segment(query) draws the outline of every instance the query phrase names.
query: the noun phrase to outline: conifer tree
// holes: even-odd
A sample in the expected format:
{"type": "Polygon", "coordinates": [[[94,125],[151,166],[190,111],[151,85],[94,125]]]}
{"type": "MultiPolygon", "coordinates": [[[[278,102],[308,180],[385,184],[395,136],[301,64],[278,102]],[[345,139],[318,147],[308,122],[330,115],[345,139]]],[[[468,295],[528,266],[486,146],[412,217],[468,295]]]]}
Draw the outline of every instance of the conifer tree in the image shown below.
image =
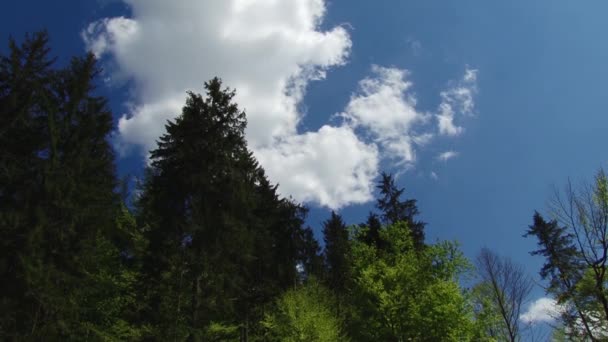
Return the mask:
{"type": "Polygon", "coordinates": [[[350,280],[350,251],[349,234],[347,228],[340,215],[332,211],[331,216],[328,220],[323,223],[323,232],[325,244],[325,249],[324,253],[326,266],[326,282],[329,289],[336,295],[337,301],[336,312],[339,317],[341,314],[341,304],[348,289],[348,285],[350,280]]]}
{"type": "Polygon", "coordinates": [[[361,229],[360,233],[357,237],[359,241],[363,242],[368,245],[373,246],[379,250],[383,250],[383,242],[380,237],[380,233],[382,226],[377,214],[370,212],[366,222],[359,225],[361,229]]]}
{"type": "Polygon", "coordinates": [[[393,176],[383,172],[381,178],[376,187],[380,190],[380,197],[377,201],[377,207],[382,213],[382,219],[385,225],[391,225],[401,221],[406,222],[412,235],[415,249],[421,249],[424,245],[424,233],[425,223],[416,219],[416,217],[419,213],[415,199],[408,199],[404,201],[400,199],[404,192],[404,188],[398,188],[395,184],[393,176]]]}
{"type": "Polygon", "coordinates": [[[0,332],[4,338],[17,338],[20,333],[30,328],[31,319],[27,319],[35,309],[35,299],[26,294],[27,280],[21,259],[27,248],[29,234],[36,223],[33,217],[38,203],[37,193],[40,188],[44,161],[39,157],[39,153],[45,150],[45,129],[46,118],[38,113],[37,108],[41,108],[48,95],[48,84],[50,80],[52,60],[48,56],[48,36],[42,33],[27,38],[21,47],[12,38],[9,43],[10,54],[0,58],[0,230],[0,276],[3,280],[0,284],[2,297],[0,315],[0,332]]]}
{"type": "MultiPolygon", "coordinates": [[[[126,292],[128,284],[117,280],[124,274],[118,266],[120,255],[112,237],[120,235],[115,219],[120,207],[120,201],[114,190],[116,184],[113,152],[106,138],[112,127],[112,117],[103,98],[94,96],[94,81],[98,71],[93,55],[73,58],[67,67],[57,70],[49,56],[48,35],[43,32],[27,37],[21,46],[11,39],[9,55],[0,60],[0,173],[0,219],[3,248],[0,274],[3,278],[1,332],[8,339],[58,339],[69,340],[94,337],[100,330],[111,334],[112,327],[119,323],[116,315],[107,316],[107,304],[126,292]]],[[[121,303],[113,308],[122,312],[121,303]]]]}
{"type": "Polygon", "coordinates": [[[300,252],[298,260],[301,264],[301,271],[305,278],[312,276],[318,279],[322,279],[325,277],[324,268],[324,259],[318,241],[315,239],[313,231],[309,226],[308,228],[303,229],[298,240],[300,245],[299,244],[298,251],[300,252]]]}
{"type": "Polygon", "coordinates": [[[297,241],[306,210],[288,200],[281,199],[247,148],[244,133],[246,122],[245,114],[233,101],[234,91],[222,88],[222,82],[216,78],[205,84],[206,96],[190,93],[180,116],[166,125],[166,133],[160,138],[157,148],[150,153],[151,162],[138,204],[138,217],[149,243],[144,261],[142,282],[147,307],[142,313],[143,320],[156,329],[152,333],[163,338],[199,340],[212,339],[215,332],[223,334],[240,331],[241,339],[246,340],[256,316],[261,316],[260,304],[267,302],[296,281],[297,241]]]}

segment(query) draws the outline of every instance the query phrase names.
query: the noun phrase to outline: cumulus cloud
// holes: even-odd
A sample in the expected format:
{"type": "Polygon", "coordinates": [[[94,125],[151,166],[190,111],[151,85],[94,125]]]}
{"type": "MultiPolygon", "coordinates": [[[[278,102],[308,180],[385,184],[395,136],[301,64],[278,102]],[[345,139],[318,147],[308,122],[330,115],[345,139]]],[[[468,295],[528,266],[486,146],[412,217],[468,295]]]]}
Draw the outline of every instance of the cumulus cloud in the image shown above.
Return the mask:
{"type": "Polygon", "coordinates": [[[136,82],[138,106],[121,118],[119,129],[125,142],[141,145],[148,149],[154,146],[153,136],[158,136],[166,118],[174,117],[179,111],[187,90],[200,89],[203,82],[217,75],[221,76],[225,82],[238,90],[237,102],[244,104],[250,119],[248,138],[253,145],[269,144],[276,138],[294,133],[299,119],[297,107],[308,81],[323,78],[326,68],[344,63],[352,43],[345,29],[338,27],[326,32],[316,31],[325,11],[323,0],[293,1],[248,1],[242,0],[188,1],[170,2],[162,0],[126,0],[132,9],[133,18],[107,18],[90,24],[83,34],[87,47],[99,56],[110,54],[116,63],[118,73],[136,82]]]}
{"type": "Polygon", "coordinates": [[[298,194],[301,201],[314,201],[335,209],[347,203],[363,203],[372,199],[373,181],[378,171],[378,151],[374,145],[368,145],[360,141],[353,131],[347,127],[338,127],[324,126],[317,132],[310,132],[290,137],[284,142],[274,147],[258,150],[258,157],[262,165],[281,165],[277,168],[272,167],[267,170],[271,179],[279,180],[279,187],[282,193],[291,194],[298,194]]]}
{"type": "MultiPolygon", "coordinates": [[[[114,82],[128,80],[134,83],[132,104],[118,122],[118,134],[120,147],[138,146],[144,154],[155,147],[155,141],[163,133],[166,120],[175,118],[180,112],[188,90],[201,92],[204,81],[220,75],[225,84],[237,90],[236,101],[246,111],[248,118],[247,138],[249,146],[266,170],[272,181],[280,184],[279,191],[283,195],[333,208],[369,201],[372,197],[373,185],[381,161],[386,158],[407,166],[414,162],[416,149],[430,142],[437,133],[431,125],[433,116],[440,117],[449,108],[452,125],[456,114],[472,110],[476,71],[468,69],[464,78],[442,93],[439,114],[425,113],[416,109],[416,102],[406,70],[374,66],[369,77],[361,81],[344,112],[339,114],[344,121],[334,126],[326,125],[316,131],[297,132],[303,113],[298,110],[310,82],[325,79],[327,70],[346,63],[352,44],[348,31],[339,26],[324,31],[319,28],[326,11],[324,0],[279,1],[273,0],[183,0],[175,2],[163,0],[121,0],[131,8],[132,17],[105,18],[90,24],[82,33],[87,48],[104,60],[114,82]]],[[[439,133],[445,132],[439,119],[439,133]]]]}
{"type": "Polygon", "coordinates": [[[436,115],[440,135],[457,136],[463,132],[464,128],[455,123],[457,116],[464,115],[471,115],[474,110],[474,97],[477,92],[477,78],[478,70],[466,68],[464,78],[444,91],[440,94],[442,100],[436,115]]]}
{"type": "Polygon", "coordinates": [[[457,157],[459,154],[458,152],[454,151],[448,151],[440,153],[437,157],[437,160],[445,162],[449,160],[450,159],[457,157]]]}
{"type": "Polygon", "coordinates": [[[385,68],[374,65],[372,69],[373,76],[366,78],[359,83],[359,92],[352,96],[345,110],[341,115],[351,127],[363,129],[370,134],[372,138],[382,149],[385,156],[392,158],[403,164],[407,164],[413,162],[415,158],[414,144],[418,143],[423,144],[434,137],[431,133],[416,134],[415,126],[427,122],[430,116],[426,113],[416,110],[416,98],[409,91],[413,84],[407,80],[408,71],[395,68],[385,68]]]}
{"type": "Polygon", "coordinates": [[[563,310],[563,308],[557,303],[555,299],[550,298],[546,297],[542,297],[530,304],[527,311],[520,316],[520,320],[526,324],[549,323],[554,321],[559,318],[563,310]]]}

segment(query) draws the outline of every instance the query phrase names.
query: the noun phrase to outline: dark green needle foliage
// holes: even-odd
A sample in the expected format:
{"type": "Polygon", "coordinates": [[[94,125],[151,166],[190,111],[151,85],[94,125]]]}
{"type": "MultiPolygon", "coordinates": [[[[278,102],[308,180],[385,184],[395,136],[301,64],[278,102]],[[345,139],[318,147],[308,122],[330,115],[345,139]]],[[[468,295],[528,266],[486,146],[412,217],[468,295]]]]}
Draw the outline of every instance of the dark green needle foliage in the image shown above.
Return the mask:
{"type": "MultiPolygon", "coordinates": [[[[403,188],[398,188],[395,184],[393,176],[383,172],[380,180],[377,185],[377,188],[380,192],[380,196],[377,201],[377,207],[382,213],[381,217],[384,223],[388,225],[400,222],[406,222],[408,226],[416,249],[421,249],[424,245],[425,234],[424,233],[425,223],[416,219],[416,217],[419,213],[415,199],[402,200],[401,198],[404,192],[403,188]]],[[[370,229],[374,229],[378,225],[372,220],[370,229]]]]}
{"type": "Polygon", "coordinates": [[[104,335],[118,337],[130,334],[127,323],[120,318],[128,301],[121,295],[128,295],[130,283],[129,270],[123,267],[116,242],[128,236],[116,222],[121,203],[115,192],[114,156],[107,137],[112,128],[112,117],[104,99],[94,95],[94,80],[98,72],[94,56],[76,57],[65,68],[57,68],[49,56],[48,37],[45,32],[27,36],[22,45],[11,39],[9,53],[0,59],[0,225],[1,233],[0,276],[2,280],[0,334],[10,339],[79,339],[104,335]]]}
{"type": "Polygon", "coordinates": [[[351,266],[351,259],[349,233],[347,228],[340,215],[332,211],[329,219],[323,223],[323,232],[325,244],[325,248],[324,252],[326,267],[326,283],[328,288],[333,291],[337,299],[336,304],[336,314],[340,316],[342,303],[349,287],[351,266]]]}
{"type": "Polygon", "coordinates": [[[366,244],[374,247],[379,250],[383,250],[383,242],[380,236],[380,232],[382,228],[382,224],[377,214],[370,212],[367,219],[366,223],[360,224],[357,236],[358,240],[366,244]]]}
{"type": "Polygon", "coordinates": [[[245,115],[232,100],[235,93],[228,89],[223,89],[221,81],[217,77],[205,84],[206,96],[190,93],[180,116],[166,125],[167,133],[160,138],[157,149],[150,152],[151,164],[138,205],[138,216],[149,243],[145,259],[142,280],[147,306],[143,313],[146,323],[153,328],[153,334],[168,339],[212,340],[214,331],[231,331],[246,335],[256,328],[250,323],[262,313],[257,308],[297,281],[298,239],[306,211],[301,207],[277,195],[276,187],[268,182],[263,171],[247,148],[244,135],[246,124],[245,115]]]}
{"type": "Polygon", "coordinates": [[[318,242],[315,238],[312,228],[308,227],[300,231],[300,236],[298,240],[299,244],[298,251],[300,252],[298,259],[301,262],[300,269],[304,281],[309,276],[313,276],[319,279],[323,279],[325,275],[325,270],[324,257],[321,252],[321,248],[318,242]]]}
{"type": "MultiPolygon", "coordinates": [[[[584,259],[576,244],[577,238],[568,228],[559,224],[557,220],[547,221],[536,211],[533,218],[533,223],[529,228],[524,236],[536,236],[538,243],[539,250],[531,252],[532,255],[539,255],[545,257],[545,263],[539,273],[542,279],[550,281],[546,291],[556,297],[558,301],[565,309],[562,313],[562,317],[566,333],[570,338],[583,340],[586,338],[593,341],[598,340],[598,336],[594,336],[599,329],[593,325],[605,326],[604,320],[596,318],[598,310],[597,306],[600,302],[593,286],[591,291],[588,290],[586,272],[588,268],[584,263],[584,259]]],[[[599,291],[600,296],[605,295],[605,291],[599,291]]]]}

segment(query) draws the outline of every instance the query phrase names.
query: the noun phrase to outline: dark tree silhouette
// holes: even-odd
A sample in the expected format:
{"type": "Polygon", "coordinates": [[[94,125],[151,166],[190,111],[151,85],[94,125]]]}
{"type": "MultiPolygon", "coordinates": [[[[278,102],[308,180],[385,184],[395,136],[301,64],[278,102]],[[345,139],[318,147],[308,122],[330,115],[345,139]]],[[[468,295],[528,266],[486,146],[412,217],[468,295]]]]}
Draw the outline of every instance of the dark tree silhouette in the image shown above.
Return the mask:
{"type": "Polygon", "coordinates": [[[380,196],[377,201],[377,207],[382,213],[382,219],[385,224],[393,224],[400,221],[406,222],[411,232],[415,248],[420,249],[424,246],[424,233],[425,223],[416,219],[416,217],[419,213],[415,199],[408,199],[404,201],[401,198],[404,192],[404,188],[398,188],[395,184],[393,176],[383,172],[377,186],[380,192],[380,196]]]}

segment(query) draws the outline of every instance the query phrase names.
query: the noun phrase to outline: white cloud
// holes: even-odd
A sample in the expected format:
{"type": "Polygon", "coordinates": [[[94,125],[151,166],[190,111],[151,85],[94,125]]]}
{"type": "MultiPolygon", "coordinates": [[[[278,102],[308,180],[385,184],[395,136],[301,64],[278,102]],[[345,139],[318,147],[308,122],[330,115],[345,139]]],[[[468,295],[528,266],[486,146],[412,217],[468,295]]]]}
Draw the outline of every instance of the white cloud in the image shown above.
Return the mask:
{"type": "Polygon", "coordinates": [[[554,321],[559,318],[560,315],[563,310],[559,304],[554,299],[546,297],[542,297],[531,303],[526,312],[520,316],[521,321],[527,324],[545,323],[549,323],[554,321]]]}
{"type": "Polygon", "coordinates": [[[474,110],[474,97],[477,92],[477,70],[466,68],[464,77],[460,82],[456,83],[440,94],[442,99],[436,116],[440,135],[455,136],[460,135],[464,130],[463,126],[458,126],[455,122],[456,117],[460,115],[471,115],[474,110]]]}
{"type": "Polygon", "coordinates": [[[191,0],[175,2],[162,0],[124,0],[132,8],[133,18],[106,18],[89,25],[83,34],[87,47],[98,55],[111,54],[121,76],[135,80],[138,106],[121,118],[119,129],[124,142],[141,145],[148,149],[154,147],[155,137],[162,131],[165,119],[175,117],[180,111],[187,90],[201,90],[203,82],[219,75],[226,84],[238,90],[236,101],[246,107],[250,124],[247,133],[249,143],[256,147],[271,144],[275,139],[294,134],[300,117],[297,106],[309,81],[323,78],[326,68],[343,64],[350,50],[351,41],[345,29],[338,27],[326,32],[318,31],[318,26],[325,13],[324,1],[320,0],[290,1],[258,0],[215,0],[205,1],[191,0]]]}
{"type": "MultiPolygon", "coordinates": [[[[561,315],[569,308],[568,304],[558,304],[556,300],[546,297],[542,297],[531,303],[526,312],[520,316],[520,320],[526,324],[535,325],[539,323],[552,323],[561,319],[561,315]]],[[[608,329],[603,314],[599,311],[586,311],[585,314],[588,326],[596,337],[603,338],[608,337],[608,329]]],[[[579,317],[575,317],[574,326],[577,331],[577,334],[586,334],[586,329],[582,321],[579,317]]],[[[571,332],[570,328],[566,326],[566,332],[571,332]]]]}
{"type": "Polygon", "coordinates": [[[447,151],[442,153],[441,153],[437,156],[437,160],[445,162],[449,160],[450,159],[457,157],[459,154],[458,152],[454,151],[447,151]]]}
{"type": "Polygon", "coordinates": [[[415,144],[425,144],[433,138],[433,133],[416,133],[415,129],[417,125],[426,123],[431,115],[416,110],[416,100],[413,94],[408,92],[412,86],[411,82],[407,80],[408,72],[397,68],[385,68],[373,65],[372,70],[374,77],[366,78],[359,83],[360,91],[352,96],[345,110],[341,115],[351,127],[364,129],[371,134],[373,140],[382,148],[384,155],[396,160],[400,163],[406,165],[415,161],[415,144]]]}
{"type": "Polygon", "coordinates": [[[338,127],[324,126],[317,132],[310,132],[305,134],[292,136],[282,143],[270,148],[257,150],[258,159],[262,165],[281,165],[275,168],[267,168],[267,173],[271,179],[278,180],[281,193],[286,194],[297,194],[300,201],[313,201],[332,208],[337,208],[350,203],[363,203],[372,199],[373,181],[378,171],[378,152],[375,145],[368,145],[360,141],[351,129],[347,127],[338,127]]]}
{"type": "Polygon", "coordinates": [[[462,129],[453,125],[455,113],[471,112],[477,72],[468,69],[463,80],[441,93],[442,103],[438,114],[425,113],[417,109],[407,70],[374,66],[371,76],[361,81],[359,91],[354,94],[341,116],[345,122],[335,126],[326,125],[317,131],[297,132],[303,113],[298,110],[309,82],[324,79],[327,71],[346,62],[352,45],[348,31],[339,26],[321,32],[320,25],[325,15],[325,0],[278,1],[274,0],[185,0],[177,1],[155,0],[122,0],[131,7],[132,17],[105,18],[90,24],[82,34],[87,47],[106,62],[106,69],[110,69],[113,83],[123,80],[133,81],[134,86],[129,111],[119,119],[117,135],[123,150],[128,146],[138,146],[144,154],[155,147],[155,141],[163,133],[165,122],[179,115],[188,91],[203,92],[202,83],[216,76],[221,77],[226,85],[237,90],[236,102],[246,111],[248,120],[247,137],[249,146],[266,170],[271,180],[280,184],[279,191],[284,195],[334,208],[368,201],[372,198],[373,182],[381,159],[389,159],[407,167],[415,161],[416,149],[428,144],[436,134],[436,128],[430,126],[434,114],[439,120],[439,132],[443,134],[462,129]]]}

